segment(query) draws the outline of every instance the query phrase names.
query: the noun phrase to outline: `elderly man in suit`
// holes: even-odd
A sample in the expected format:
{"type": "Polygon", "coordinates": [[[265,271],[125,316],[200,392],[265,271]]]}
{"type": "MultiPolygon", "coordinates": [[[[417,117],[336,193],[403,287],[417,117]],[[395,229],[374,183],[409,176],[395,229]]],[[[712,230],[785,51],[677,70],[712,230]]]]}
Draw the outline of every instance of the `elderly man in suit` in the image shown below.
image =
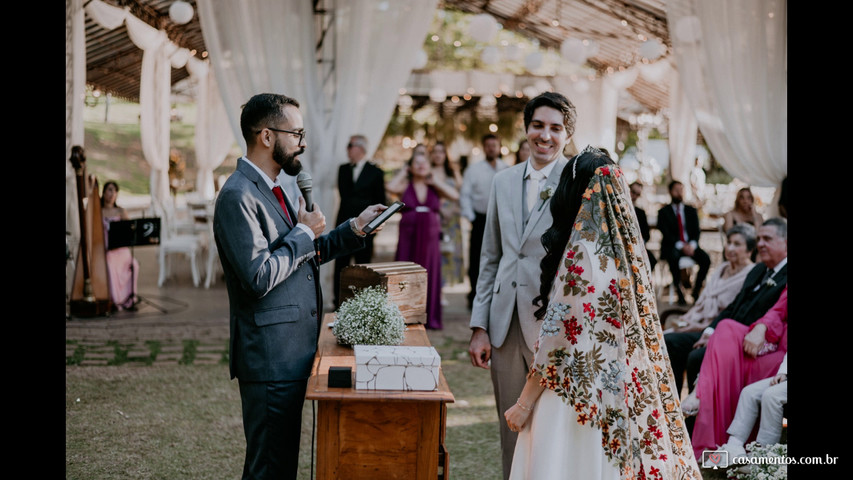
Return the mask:
{"type": "Polygon", "coordinates": [[[658,210],[657,227],[662,234],[660,257],[668,262],[678,297],[678,305],[686,305],[686,300],[682,291],[679,261],[684,256],[690,257],[695,261],[699,268],[693,287],[692,295],[694,300],[698,299],[705,279],[710,269],[711,260],[708,254],[699,247],[700,226],[697,209],[683,203],[684,189],[682,182],[675,180],[669,184],[669,191],[672,202],[658,210]]]}
{"type": "MultiPolygon", "coordinates": [[[[470,322],[472,333],[469,345],[469,354],[474,366],[490,369],[499,417],[516,402],[523,388],[540,326],[534,315],[533,299],[539,294],[540,278],[540,262],[545,253],[541,240],[542,234],[551,226],[550,195],[556,188],[561,174],[568,161],[562,152],[575,130],[576,108],[563,94],[546,92],[529,101],[524,110],[524,122],[531,153],[529,160],[495,173],[490,192],[479,274],[470,322]]],[[[509,429],[506,422],[499,422],[504,479],[509,476],[517,435],[509,429]]]]}
{"type": "MultiPolygon", "coordinates": [[[[367,138],[363,135],[358,134],[351,136],[347,145],[348,162],[339,166],[337,183],[340,201],[336,224],[340,224],[350,218],[359,214],[363,209],[375,204],[385,204],[387,200],[384,185],[384,172],[367,158],[367,138]]],[[[366,247],[351,254],[339,256],[335,261],[333,300],[335,308],[339,307],[340,272],[353,261],[357,264],[371,263],[374,249],[373,242],[374,237],[370,236],[365,239],[366,247]]]]}
{"type": "Polygon", "coordinates": [[[711,325],[701,332],[669,333],[664,336],[678,390],[681,391],[685,369],[687,373],[688,389],[692,391],[704,357],[705,345],[719,322],[724,319],[733,319],[745,325],[750,325],[765,314],[778,300],[787,283],[787,221],[781,218],[772,218],[765,221],[757,232],[757,249],[760,262],[749,272],[739,293],[727,307],[717,315],[711,325]]]}
{"type": "Polygon", "coordinates": [[[297,156],[304,152],[304,129],[298,101],[283,95],[266,93],[253,96],[242,108],[241,129],[247,145],[247,152],[221,190],[216,201],[213,227],[215,240],[225,276],[230,308],[230,376],[238,379],[242,403],[244,433],[247,445],[242,479],[296,479],[302,412],[307,383],[316,350],[322,313],[322,295],[319,279],[319,264],[364,246],[363,225],[387,207],[375,204],[323,236],[325,217],[318,206],[307,212],[304,198],[299,196],[297,209],[280,186],[279,174],[295,175],[303,168],[297,156]]]}

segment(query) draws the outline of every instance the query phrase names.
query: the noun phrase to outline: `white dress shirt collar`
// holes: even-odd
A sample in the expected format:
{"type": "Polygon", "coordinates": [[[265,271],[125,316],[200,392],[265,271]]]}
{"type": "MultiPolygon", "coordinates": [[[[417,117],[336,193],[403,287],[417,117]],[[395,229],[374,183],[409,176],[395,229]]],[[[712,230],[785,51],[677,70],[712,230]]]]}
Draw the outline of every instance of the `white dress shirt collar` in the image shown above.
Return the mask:
{"type": "MultiPolygon", "coordinates": [[[[544,175],[542,179],[547,179],[550,175],[557,161],[553,161],[542,167],[539,171],[544,175]]],[[[528,180],[530,173],[534,170],[529,159],[526,166],[525,174],[523,178],[528,180]]]]}

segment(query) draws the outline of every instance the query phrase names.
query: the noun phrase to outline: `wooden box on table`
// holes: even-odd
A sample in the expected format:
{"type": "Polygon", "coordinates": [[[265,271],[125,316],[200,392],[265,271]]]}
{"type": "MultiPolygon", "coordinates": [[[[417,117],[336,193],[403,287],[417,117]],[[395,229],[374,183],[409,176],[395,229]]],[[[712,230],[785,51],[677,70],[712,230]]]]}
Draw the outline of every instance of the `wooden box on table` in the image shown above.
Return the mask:
{"type": "Polygon", "coordinates": [[[398,306],[407,324],[426,323],[426,304],[428,279],[426,269],[416,262],[397,262],[358,264],[346,267],[341,271],[340,288],[338,298],[341,303],[354,296],[354,292],[370,286],[380,285],[388,293],[390,300],[398,306]]]}

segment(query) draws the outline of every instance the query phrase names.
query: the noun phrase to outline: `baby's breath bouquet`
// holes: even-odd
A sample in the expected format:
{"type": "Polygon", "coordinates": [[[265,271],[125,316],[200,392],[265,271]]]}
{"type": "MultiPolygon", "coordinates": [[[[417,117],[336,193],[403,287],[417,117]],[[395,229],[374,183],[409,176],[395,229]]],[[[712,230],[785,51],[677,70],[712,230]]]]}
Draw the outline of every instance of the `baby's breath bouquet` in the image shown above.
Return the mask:
{"type": "Polygon", "coordinates": [[[332,331],[340,345],[401,345],[404,339],[405,323],[404,318],[397,305],[390,300],[386,291],[379,286],[369,286],[355,293],[354,297],[343,302],[338,309],[332,331]]]}

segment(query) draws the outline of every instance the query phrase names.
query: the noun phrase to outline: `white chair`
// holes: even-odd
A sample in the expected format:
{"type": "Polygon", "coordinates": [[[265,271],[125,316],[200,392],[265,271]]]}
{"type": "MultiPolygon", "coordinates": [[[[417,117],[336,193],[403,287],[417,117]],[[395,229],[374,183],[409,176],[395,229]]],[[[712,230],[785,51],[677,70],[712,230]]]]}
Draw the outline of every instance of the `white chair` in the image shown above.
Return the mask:
{"type": "Polygon", "coordinates": [[[159,247],[159,268],[158,287],[162,287],[166,279],[170,276],[171,262],[171,257],[177,254],[185,255],[190,261],[193,284],[197,287],[200,282],[199,261],[206,242],[206,231],[202,234],[194,233],[179,233],[175,226],[175,212],[173,207],[167,200],[160,213],[161,219],[161,241],[159,247]]]}

